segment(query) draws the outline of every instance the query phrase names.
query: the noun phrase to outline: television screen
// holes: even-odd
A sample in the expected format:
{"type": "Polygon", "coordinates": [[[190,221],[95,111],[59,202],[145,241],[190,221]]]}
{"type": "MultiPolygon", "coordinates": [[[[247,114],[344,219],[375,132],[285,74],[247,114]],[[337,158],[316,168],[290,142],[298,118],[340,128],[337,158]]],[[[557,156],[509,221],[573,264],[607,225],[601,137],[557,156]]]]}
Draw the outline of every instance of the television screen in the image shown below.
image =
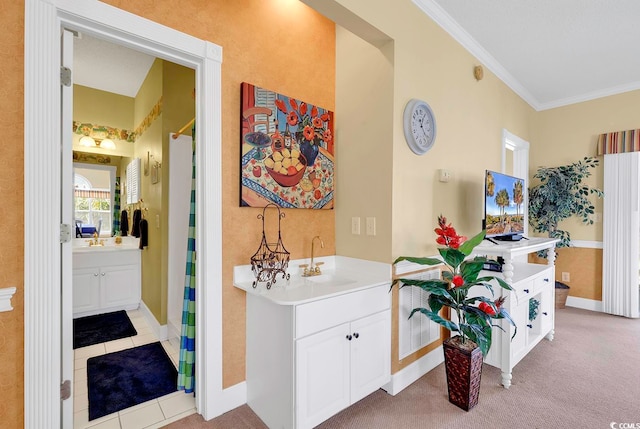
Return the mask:
{"type": "Polygon", "coordinates": [[[520,235],[524,233],[525,193],[524,180],[497,172],[487,170],[485,177],[485,225],[487,237],[496,237],[503,236],[520,235]]]}

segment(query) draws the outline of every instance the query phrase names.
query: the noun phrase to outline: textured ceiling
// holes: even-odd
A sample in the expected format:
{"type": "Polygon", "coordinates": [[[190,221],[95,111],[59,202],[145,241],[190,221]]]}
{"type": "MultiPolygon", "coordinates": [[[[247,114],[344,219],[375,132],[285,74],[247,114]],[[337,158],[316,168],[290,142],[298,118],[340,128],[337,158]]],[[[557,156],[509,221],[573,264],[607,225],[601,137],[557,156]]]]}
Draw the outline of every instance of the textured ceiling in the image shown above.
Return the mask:
{"type": "Polygon", "coordinates": [[[414,0],[418,6],[448,32],[494,73],[537,110],[542,110],[628,91],[640,88],[640,0],[414,0]]]}
{"type": "Polygon", "coordinates": [[[147,74],[155,58],[137,51],[136,51],[83,34],[74,39],[73,82],[77,84],[109,92],[131,97],[135,97],[147,74]]]}

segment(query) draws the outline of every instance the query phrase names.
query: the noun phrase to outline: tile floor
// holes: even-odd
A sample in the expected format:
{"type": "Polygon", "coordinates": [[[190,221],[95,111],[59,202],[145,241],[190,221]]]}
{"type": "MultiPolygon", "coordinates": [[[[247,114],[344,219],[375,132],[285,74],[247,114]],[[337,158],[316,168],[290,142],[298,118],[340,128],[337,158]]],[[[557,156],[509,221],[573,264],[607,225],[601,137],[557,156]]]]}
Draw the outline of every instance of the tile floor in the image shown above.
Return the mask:
{"type": "MultiPolygon", "coordinates": [[[[146,321],[143,314],[138,309],[127,312],[138,334],[136,336],[80,348],[75,350],[74,377],[74,429],[156,429],[195,413],[195,401],[193,396],[180,391],[135,406],[88,422],[88,404],[86,367],[88,358],[158,341],[157,337],[146,321]]],[[[179,350],[167,341],[161,343],[177,368],[179,356],[179,350]]]]}

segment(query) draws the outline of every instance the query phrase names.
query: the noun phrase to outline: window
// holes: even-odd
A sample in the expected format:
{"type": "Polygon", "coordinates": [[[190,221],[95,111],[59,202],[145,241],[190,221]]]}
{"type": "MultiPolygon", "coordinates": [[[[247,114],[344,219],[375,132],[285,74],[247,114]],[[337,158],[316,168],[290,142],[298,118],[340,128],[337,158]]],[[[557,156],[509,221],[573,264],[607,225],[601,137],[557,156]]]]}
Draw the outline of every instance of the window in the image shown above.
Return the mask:
{"type": "MultiPolygon", "coordinates": [[[[112,198],[110,189],[98,188],[94,188],[91,182],[83,175],[76,173],[74,175],[74,213],[76,222],[86,225],[91,225],[99,229],[101,235],[111,235],[112,215],[112,198]]],[[[108,175],[110,173],[104,172],[108,175]]]]}

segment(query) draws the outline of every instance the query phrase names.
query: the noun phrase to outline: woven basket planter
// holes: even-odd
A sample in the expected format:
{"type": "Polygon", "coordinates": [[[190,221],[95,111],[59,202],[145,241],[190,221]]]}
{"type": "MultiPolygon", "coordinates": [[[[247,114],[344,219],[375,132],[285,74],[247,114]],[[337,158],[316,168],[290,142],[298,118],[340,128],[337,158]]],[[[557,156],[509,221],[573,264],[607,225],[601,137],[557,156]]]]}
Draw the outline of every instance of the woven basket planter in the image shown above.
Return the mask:
{"type": "MultiPolygon", "coordinates": [[[[443,343],[448,390],[450,402],[466,411],[472,409],[478,402],[483,360],[483,356],[480,348],[476,346],[472,349],[469,347],[461,347],[461,337],[457,336],[448,339],[443,343]]],[[[476,344],[467,339],[467,343],[476,344]]]]}

